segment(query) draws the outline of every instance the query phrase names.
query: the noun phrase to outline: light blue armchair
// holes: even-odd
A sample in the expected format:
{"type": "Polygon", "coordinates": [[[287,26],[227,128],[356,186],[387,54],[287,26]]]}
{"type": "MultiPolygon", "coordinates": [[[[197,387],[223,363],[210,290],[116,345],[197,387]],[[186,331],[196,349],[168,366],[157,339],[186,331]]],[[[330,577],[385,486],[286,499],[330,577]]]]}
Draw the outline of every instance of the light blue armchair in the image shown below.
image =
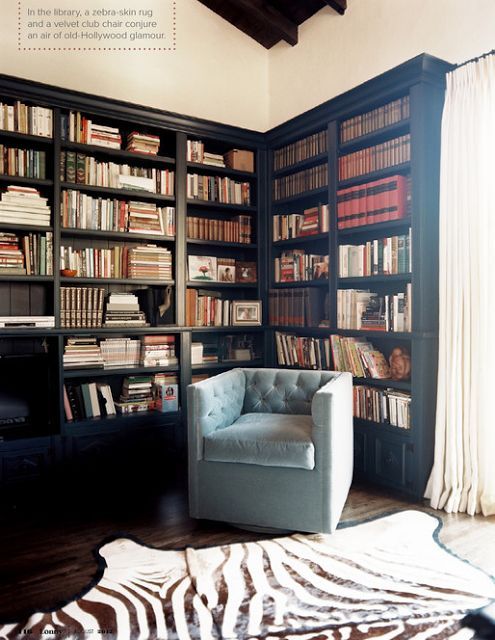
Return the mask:
{"type": "Polygon", "coordinates": [[[190,515],[195,518],[218,520],[249,527],[329,533],[335,530],[348,494],[353,470],[352,374],[320,371],[237,368],[192,385],[188,387],[189,489],[190,515]]]}

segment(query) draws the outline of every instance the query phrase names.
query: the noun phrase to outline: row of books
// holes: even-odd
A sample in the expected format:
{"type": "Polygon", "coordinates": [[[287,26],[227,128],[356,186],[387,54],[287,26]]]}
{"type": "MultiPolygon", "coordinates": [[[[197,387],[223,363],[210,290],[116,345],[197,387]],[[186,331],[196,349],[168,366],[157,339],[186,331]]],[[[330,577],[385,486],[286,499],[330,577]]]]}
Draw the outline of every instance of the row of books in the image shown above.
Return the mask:
{"type": "Polygon", "coordinates": [[[60,292],[60,319],[62,328],[95,328],[103,326],[103,309],[104,305],[105,289],[101,288],[77,287],[61,287],[60,292]]]}
{"type": "Polygon", "coordinates": [[[112,249],[103,249],[91,247],[77,249],[71,246],[61,246],[60,261],[60,269],[74,271],[76,277],[97,278],[114,278],[147,279],[168,281],[172,279],[172,254],[168,249],[154,245],[131,247],[116,244],[112,249]]]}
{"type": "Polygon", "coordinates": [[[327,233],[329,230],[329,204],[321,204],[316,207],[307,208],[303,213],[279,214],[274,215],[272,224],[273,232],[273,241],[275,242],[299,237],[315,235],[321,233],[327,233]]]}
{"type": "Polygon", "coordinates": [[[221,292],[196,289],[186,289],[186,326],[202,327],[217,326],[231,326],[235,325],[256,326],[261,324],[261,302],[257,300],[236,300],[222,299],[221,292]]]}
{"type": "Polygon", "coordinates": [[[27,225],[44,226],[48,227],[51,223],[51,208],[49,207],[47,198],[41,197],[40,193],[37,189],[33,188],[14,185],[9,185],[6,191],[0,194],[0,223],[27,225]]]}
{"type": "Polygon", "coordinates": [[[345,180],[405,163],[410,161],[410,134],[406,134],[380,144],[357,151],[340,157],[338,164],[339,181],[345,180]]]}
{"type": "Polygon", "coordinates": [[[238,182],[228,177],[210,176],[187,173],[187,198],[196,200],[248,206],[251,204],[251,188],[249,182],[238,182]]]}
{"type": "Polygon", "coordinates": [[[39,106],[33,106],[27,105],[20,101],[15,101],[14,104],[9,104],[0,102],[0,129],[8,131],[31,135],[36,135],[49,138],[53,137],[53,113],[51,109],[39,106]]]}
{"type": "Polygon", "coordinates": [[[411,234],[411,228],[409,233],[370,241],[360,245],[339,245],[339,277],[363,277],[375,275],[389,275],[410,273],[412,269],[411,234]]]}
{"type": "Polygon", "coordinates": [[[60,178],[62,182],[74,183],[86,185],[145,192],[156,194],[173,196],[175,192],[175,174],[173,170],[144,167],[136,167],[125,164],[99,161],[93,157],[70,151],[62,151],[60,162],[60,178]]]}
{"type": "Polygon", "coordinates": [[[188,255],[188,280],[192,282],[197,282],[253,283],[257,281],[257,267],[256,262],[251,262],[239,261],[233,258],[223,258],[211,256],[206,256],[188,255]]]}
{"type": "Polygon", "coordinates": [[[103,368],[108,369],[112,368],[174,366],[178,363],[175,348],[175,335],[149,335],[141,338],[119,337],[103,339],[99,341],[94,337],[74,337],[68,338],[64,349],[63,360],[64,369],[89,369],[103,368]]]}
{"type": "Polygon", "coordinates": [[[187,161],[225,168],[225,163],[223,154],[217,154],[205,151],[204,143],[200,140],[187,140],[187,161]]]}
{"type": "Polygon", "coordinates": [[[105,382],[101,383],[92,382],[84,383],[64,384],[63,392],[64,396],[64,408],[66,421],[75,422],[87,419],[94,419],[122,414],[130,414],[138,412],[157,410],[161,412],[178,411],[178,383],[177,376],[168,374],[157,374],[153,376],[131,376],[124,378],[118,402],[114,401],[111,385],[105,382]]]}
{"type": "Polygon", "coordinates": [[[409,94],[365,113],[353,117],[342,122],[340,126],[340,141],[344,143],[374,132],[402,121],[409,118],[410,108],[409,94]]]}
{"type": "Polygon", "coordinates": [[[302,139],[274,151],[274,170],[276,171],[305,160],[309,158],[326,152],[328,148],[328,132],[324,130],[310,135],[302,139]]]}
{"type": "Polygon", "coordinates": [[[193,342],[191,346],[191,365],[210,364],[232,362],[247,362],[258,358],[254,336],[249,334],[237,334],[235,335],[224,335],[221,339],[200,342],[193,342]]]}
{"type": "MultiPolygon", "coordinates": [[[[103,198],[94,197],[79,191],[71,190],[63,190],[61,198],[61,222],[63,228],[89,229],[93,230],[138,233],[161,236],[175,236],[175,207],[157,207],[154,203],[103,198]]],[[[1,217],[1,203],[0,205],[0,219],[1,217]]]]}
{"type": "Polygon", "coordinates": [[[354,377],[363,378],[386,379],[390,379],[391,375],[389,364],[383,353],[374,347],[368,340],[361,338],[341,336],[334,334],[330,336],[330,346],[332,355],[334,371],[347,371],[352,373],[354,377]]]}
{"type": "Polygon", "coordinates": [[[288,366],[308,369],[327,370],[331,370],[330,346],[330,342],[329,338],[324,338],[304,337],[286,333],[275,332],[275,336],[277,359],[278,364],[282,366],[288,366]]]}
{"type": "Polygon", "coordinates": [[[109,295],[105,310],[105,317],[104,326],[109,327],[139,327],[148,326],[146,315],[140,308],[139,300],[137,295],[129,292],[114,292],[109,295]]]}
{"type": "Polygon", "coordinates": [[[8,147],[0,143],[0,175],[4,175],[37,179],[46,179],[46,152],[32,149],[24,149],[8,147]]]}
{"type": "Polygon", "coordinates": [[[51,231],[44,234],[30,233],[23,236],[19,236],[14,233],[0,232],[0,275],[53,275],[53,235],[51,231]]]}
{"type": "Polygon", "coordinates": [[[379,389],[363,385],[357,385],[353,387],[353,412],[355,417],[361,419],[390,425],[405,429],[411,429],[411,414],[410,410],[411,398],[411,393],[399,391],[391,388],[385,389],[379,389]]]}
{"type": "Polygon", "coordinates": [[[279,178],[275,178],[273,184],[273,200],[279,200],[291,197],[296,196],[304,192],[322,188],[328,186],[328,164],[326,163],[309,169],[285,176],[279,178]]]}
{"type": "Polygon", "coordinates": [[[252,242],[252,227],[251,216],[245,215],[239,215],[230,220],[212,219],[200,217],[187,216],[187,237],[190,239],[196,239],[229,242],[234,242],[248,244],[252,242]]]}
{"type": "Polygon", "coordinates": [[[325,326],[323,319],[325,315],[325,298],[318,289],[309,287],[300,287],[292,289],[269,290],[269,320],[271,326],[287,326],[312,327],[325,326]]]}
{"type": "Polygon", "coordinates": [[[339,229],[350,228],[404,218],[409,213],[410,191],[410,178],[399,175],[395,175],[337,191],[337,223],[339,229]]]}
{"type": "MultiPolygon", "coordinates": [[[[95,145],[115,149],[121,149],[122,145],[122,136],[118,127],[112,127],[95,123],[90,119],[84,116],[79,112],[70,112],[70,114],[61,114],[61,136],[62,140],[67,140],[71,142],[95,145]]],[[[142,153],[153,155],[157,155],[160,147],[160,139],[158,136],[136,132],[131,132],[127,137],[127,143],[126,150],[131,152],[142,153]]]]}
{"type": "Polygon", "coordinates": [[[368,290],[342,289],[337,290],[337,325],[339,329],[377,331],[412,332],[412,286],[409,282],[406,287],[406,292],[400,292],[395,294],[379,295],[368,290]]]}
{"type": "Polygon", "coordinates": [[[274,261],[274,276],[275,282],[294,282],[307,281],[321,279],[328,279],[329,275],[329,255],[324,255],[306,254],[305,249],[285,251],[278,257],[274,261]]]}

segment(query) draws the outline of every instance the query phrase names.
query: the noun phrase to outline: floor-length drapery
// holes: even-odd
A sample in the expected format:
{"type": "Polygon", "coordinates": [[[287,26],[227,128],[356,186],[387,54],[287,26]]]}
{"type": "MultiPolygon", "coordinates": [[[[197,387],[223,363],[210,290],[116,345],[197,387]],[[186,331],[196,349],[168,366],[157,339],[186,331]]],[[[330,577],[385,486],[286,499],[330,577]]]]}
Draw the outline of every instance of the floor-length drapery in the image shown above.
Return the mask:
{"type": "Polygon", "coordinates": [[[442,128],[440,199],[440,295],[439,360],[434,465],[425,494],[433,507],[452,512],[495,514],[495,213],[495,55],[490,55],[448,73],[442,128]]]}

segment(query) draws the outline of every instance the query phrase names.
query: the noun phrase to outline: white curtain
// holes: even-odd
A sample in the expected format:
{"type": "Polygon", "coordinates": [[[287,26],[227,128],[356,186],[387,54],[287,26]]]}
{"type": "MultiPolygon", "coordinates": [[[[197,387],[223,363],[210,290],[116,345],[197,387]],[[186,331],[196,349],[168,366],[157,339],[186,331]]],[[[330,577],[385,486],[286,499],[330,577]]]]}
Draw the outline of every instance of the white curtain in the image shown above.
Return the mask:
{"type": "Polygon", "coordinates": [[[432,507],[452,512],[495,514],[495,93],[495,55],[488,56],[452,71],[447,77],[447,88],[442,124],[441,176],[440,189],[440,315],[439,362],[434,464],[425,495],[430,499],[432,507]]]}

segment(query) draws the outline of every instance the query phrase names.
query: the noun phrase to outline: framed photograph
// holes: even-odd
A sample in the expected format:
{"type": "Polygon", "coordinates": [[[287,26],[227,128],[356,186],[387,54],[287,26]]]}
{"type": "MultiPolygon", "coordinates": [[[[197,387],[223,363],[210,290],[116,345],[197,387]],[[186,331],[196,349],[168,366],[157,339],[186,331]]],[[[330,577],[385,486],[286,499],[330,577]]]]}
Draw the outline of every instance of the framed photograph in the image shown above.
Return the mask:
{"type": "Polygon", "coordinates": [[[204,256],[188,255],[188,263],[189,281],[197,281],[208,282],[217,281],[217,261],[216,257],[208,256],[204,256]]]}
{"type": "Polygon", "coordinates": [[[241,283],[253,283],[257,282],[257,275],[256,262],[249,262],[237,261],[235,266],[236,278],[236,282],[241,283]]]}
{"type": "Polygon", "coordinates": [[[223,258],[217,258],[217,278],[219,282],[230,283],[235,283],[236,264],[235,259],[223,258]]]}
{"type": "Polygon", "coordinates": [[[261,325],[261,301],[240,300],[232,301],[232,323],[234,326],[245,325],[261,325]]]}

